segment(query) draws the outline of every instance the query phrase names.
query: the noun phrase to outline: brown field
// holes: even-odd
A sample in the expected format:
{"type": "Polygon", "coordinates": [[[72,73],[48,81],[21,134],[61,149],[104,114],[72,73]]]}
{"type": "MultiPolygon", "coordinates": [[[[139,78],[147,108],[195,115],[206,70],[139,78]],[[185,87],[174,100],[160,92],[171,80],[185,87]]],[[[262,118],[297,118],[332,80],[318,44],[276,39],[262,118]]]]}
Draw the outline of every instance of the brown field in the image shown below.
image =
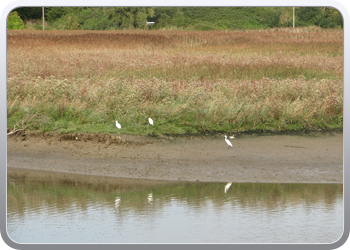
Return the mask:
{"type": "MultiPolygon", "coordinates": [[[[343,86],[343,34],[341,30],[327,30],[307,28],[294,30],[289,28],[251,31],[210,32],[164,31],[8,31],[7,39],[8,99],[8,118],[23,109],[30,113],[41,112],[54,118],[77,119],[83,124],[91,122],[88,117],[92,110],[103,115],[102,119],[107,122],[117,119],[131,126],[124,129],[125,133],[135,133],[135,127],[144,134],[142,119],[148,116],[156,117],[163,129],[158,127],[158,133],[182,133],[187,132],[268,129],[301,129],[318,127],[342,126],[343,86]],[[56,116],[52,115],[52,110],[56,111],[56,116]],[[64,117],[68,111],[70,117],[64,117]]],[[[83,129],[75,127],[69,131],[83,129]]]]}

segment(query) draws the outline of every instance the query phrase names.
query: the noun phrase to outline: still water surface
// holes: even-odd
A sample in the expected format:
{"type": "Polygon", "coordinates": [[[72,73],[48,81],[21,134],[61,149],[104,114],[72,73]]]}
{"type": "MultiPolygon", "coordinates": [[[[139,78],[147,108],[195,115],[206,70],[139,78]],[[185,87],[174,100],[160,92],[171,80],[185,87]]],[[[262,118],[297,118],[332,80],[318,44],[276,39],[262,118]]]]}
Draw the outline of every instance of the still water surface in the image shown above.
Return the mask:
{"type": "Polygon", "coordinates": [[[343,231],[343,184],[275,184],[233,183],[225,193],[225,183],[201,183],[136,181],[111,178],[94,182],[80,179],[70,180],[31,180],[27,178],[9,179],[8,180],[7,232],[12,240],[19,243],[331,243],[338,240],[343,231]]]}

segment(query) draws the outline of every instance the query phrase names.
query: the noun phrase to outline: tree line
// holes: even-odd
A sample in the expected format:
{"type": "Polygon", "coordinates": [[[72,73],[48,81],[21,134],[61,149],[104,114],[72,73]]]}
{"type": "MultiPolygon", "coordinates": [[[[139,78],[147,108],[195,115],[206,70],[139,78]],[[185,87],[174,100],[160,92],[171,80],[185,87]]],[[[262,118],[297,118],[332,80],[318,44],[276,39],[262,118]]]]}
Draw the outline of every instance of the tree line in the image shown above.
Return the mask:
{"type": "MultiPolygon", "coordinates": [[[[141,29],[177,29],[200,30],[219,30],[242,29],[255,29],[279,27],[292,27],[293,23],[292,7],[45,7],[45,29],[88,30],[141,29]],[[146,22],[155,22],[151,26],[146,22]]],[[[343,20],[340,12],[333,8],[329,7],[295,7],[295,25],[299,27],[316,25],[325,28],[343,28],[343,20]]],[[[8,20],[8,29],[42,29],[42,7],[22,7],[13,10],[10,14],[8,20]]]]}

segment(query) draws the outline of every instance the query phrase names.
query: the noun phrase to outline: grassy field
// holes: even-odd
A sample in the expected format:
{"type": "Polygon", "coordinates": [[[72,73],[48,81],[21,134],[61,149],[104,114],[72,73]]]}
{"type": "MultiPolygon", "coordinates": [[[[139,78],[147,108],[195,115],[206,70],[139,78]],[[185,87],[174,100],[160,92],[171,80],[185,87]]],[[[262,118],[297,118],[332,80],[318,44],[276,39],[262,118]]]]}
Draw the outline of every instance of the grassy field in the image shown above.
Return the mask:
{"type": "Polygon", "coordinates": [[[38,129],[42,131],[75,132],[97,132],[121,134],[166,134],[239,132],[260,130],[275,131],[342,128],[343,110],[343,34],[341,30],[313,28],[293,29],[289,28],[247,31],[234,31],[226,32],[212,31],[204,32],[180,31],[7,31],[7,123],[9,128],[38,129]],[[153,118],[155,125],[150,127],[147,117],[153,118]],[[115,119],[123,126],[120,131],[115,126],[115,119]]]}

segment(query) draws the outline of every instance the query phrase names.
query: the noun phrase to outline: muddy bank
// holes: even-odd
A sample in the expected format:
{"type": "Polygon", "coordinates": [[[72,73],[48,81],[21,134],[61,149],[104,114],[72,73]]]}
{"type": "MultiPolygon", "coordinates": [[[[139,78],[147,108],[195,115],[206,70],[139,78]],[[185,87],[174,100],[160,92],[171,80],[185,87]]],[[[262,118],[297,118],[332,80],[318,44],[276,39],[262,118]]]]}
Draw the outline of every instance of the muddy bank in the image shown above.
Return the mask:
{"type": "Polygon", "coordinates": [[[222,135],[193,137],[172,137],[168,136],[154,137],[121,135],[121,136],[81,134],[60,135],[53,133],[40,134],[28,132],[7,136],[7,167],[12,170],[17,169],[41,170],[77,174],[154,180],[191,181],[246,182],[312,183],[343,183],[343,134],[339,132],[333,132],[298,135],[238,135],[232,140],[233,148],[229,150],[222,135]]]}

